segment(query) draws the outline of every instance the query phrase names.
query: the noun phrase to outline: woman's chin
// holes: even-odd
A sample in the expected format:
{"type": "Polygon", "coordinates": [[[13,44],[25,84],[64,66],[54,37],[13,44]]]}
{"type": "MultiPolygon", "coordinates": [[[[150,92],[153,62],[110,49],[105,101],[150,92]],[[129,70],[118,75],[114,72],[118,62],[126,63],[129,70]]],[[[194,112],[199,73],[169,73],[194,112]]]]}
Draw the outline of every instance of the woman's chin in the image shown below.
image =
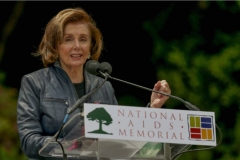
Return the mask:
{"type": "Polygon", "coordinates": [[[85,64],[85,60],[84,63],[81,59],[81,61],[73,61],[68,65],[74,66],[72,67],[76,67],[83,66],[85,64]]]}
{"type": "Polygon", "coordinates": [[[83,63],[71,63],[67,65],[69,68],[80,68],[85,64],[83,63]]]}

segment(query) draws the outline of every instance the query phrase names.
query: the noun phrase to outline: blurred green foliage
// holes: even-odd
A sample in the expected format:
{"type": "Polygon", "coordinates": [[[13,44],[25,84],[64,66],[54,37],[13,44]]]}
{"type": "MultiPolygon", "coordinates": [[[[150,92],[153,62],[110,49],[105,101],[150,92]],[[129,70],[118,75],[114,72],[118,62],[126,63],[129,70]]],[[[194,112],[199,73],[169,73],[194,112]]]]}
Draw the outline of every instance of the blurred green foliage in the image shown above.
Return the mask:
{"type": "MultiPolygon", "coordinates": [[[[17,125],[16,121],[17,117],[17,108],[16,110],[17,102],[18,90],[10,87],[4,86],[5,74],[4,72],[0,70],[0,106],[1,110],[0,115],[0,159],[3,160],[27,160],[27,158],[22,152],[20,148],[20,141],[17,130],[17,125]]],[[[3,28],[0,28],[2,32],[0,40],[0,62],[5,51],[5,47],[7,42],[8,37],[9,37],[14,29],[17,22],[19,18],[20,17],[24,7],[24,2],[22,1],[20,2],[16,2],[12,10],[12,12],[7,22],[4,22],[4,24],[3,28]]]]}
{"type": "MultiPolygon", "coordinates": [[[[240,159],[240,138],[238,138],[240,134],[240,110],[239,112],[240,101],[240,27],[235,25],[240,13],[239,1],[228,2],[222,1],[197,1],[184,8],[183,4],[172,2],[169,7],[162,11],[154,18],[145,22],[143,26],[145,30],[149,33],[153,41],[153,54],[151,60],[156,68],[158,79],[166,79],[170,86],[173,95],[177,96],[195,105],[203,111],[211,111],[215,112],[215,116],[216,122],[220,129],[223,135],[222,143],[214,149],[195,152],[189,152],[182,155],[179,160],[191,159],[198,160],[235,160],[240,159]]],[[[174,100],[168,100],[166,104],[168,108],[182,109],[186,108],[182,103],[174,100]]],[[[207,148],[211,146],[193,146],[189,149],[196,149],[207,148]]],[[[220,134],[217,129],[217,142],[220,142],[220,134]]]]}
{"type": "Polygon", "coordinates": [[[21,160],[25,160],[26,158],[22,153],[20,149],[20,143],[18,134],[17,130],[16,117],[17,115],[16,110],[16,106],[18,91],[17,89],[8,87],[2,85],[4,81],[5,75],[4,73],[0,71],[0,106],[1,110],[0,115],[0,159],[3,160],[12,160],[16,159],[21,160]]]}

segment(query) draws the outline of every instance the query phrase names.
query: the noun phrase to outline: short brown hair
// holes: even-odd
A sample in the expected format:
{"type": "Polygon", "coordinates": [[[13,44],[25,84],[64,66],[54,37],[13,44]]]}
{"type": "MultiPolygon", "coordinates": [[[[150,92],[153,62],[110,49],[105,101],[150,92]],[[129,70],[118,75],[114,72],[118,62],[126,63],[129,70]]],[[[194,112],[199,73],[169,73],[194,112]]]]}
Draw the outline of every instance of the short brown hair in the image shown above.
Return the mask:
{"type": "Polygon", "coordinates": [[[102,48],[103,48],[103,44],[102,35],[100,31],[97,27],[95,22],[89,14],[83,9],[79,7],[75,8],[68,8],[61,11],[49,21],[46,27],[44,35],[41,41],[38,49],[36,53],[32,54],[35,56],[40,56],[42,57],[42,61],[45,67],[47,67],[52,64],[57,60],[58,60],[58,54],[56,50],[57,43],[62,41],[64,28],[68,23],[75,22],[84,21],[82,22],[86,23],[90,31],[91,37],[91,47],[90,51],[91,55],[91,59],[98,60],[101,54],[102,48]]]}

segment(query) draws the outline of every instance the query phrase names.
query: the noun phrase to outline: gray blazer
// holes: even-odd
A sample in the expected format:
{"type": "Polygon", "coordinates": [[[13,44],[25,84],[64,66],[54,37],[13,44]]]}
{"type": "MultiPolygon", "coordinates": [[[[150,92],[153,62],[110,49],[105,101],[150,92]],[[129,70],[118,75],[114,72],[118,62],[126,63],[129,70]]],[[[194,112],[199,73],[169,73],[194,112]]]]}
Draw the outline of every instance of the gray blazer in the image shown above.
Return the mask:
{"type": "MultiPolygon", "coordinates": [[[[74,86],[65,71],[60,67],[59,62],[56,62],[55,64],[49,67],[45,68],[39,70],[23,76],[21,82],[21,86],[18,99],[17,106],[17,119],[18,131],[20,138],[21,143],[21,147],[26,156],[32,159],[52,159],[50,158],[45,158],[39,155],[39,151],[43,146],[46,142],[47,138],[50,138],[57,133],[62,125],[63,121],[66,114],[67,108],[72,106],[77,100],[79,98],[76,91],[74,86]]],[[[90,96],[86,103],[102,102],[103,103],[116,105],[118,104],[115,96],[113,87],[109,81],[106,81],[97,91],[90,96]]],[[[103,78],[93,75],[84,70],[85,86],[85,90],[86,94],[90,92],[95,88],[101,84],[104,80],[103,78]]],[[[81,119],[77,119],[71,123],[73,126],[68,126],[60,136],[60,137],[64,137],[71,128],[78,123],[81,119]]],[[[72,116],[80,111],[78,107],[74,112],[70,114],[68,119],[71,119],[72,116]]]]}

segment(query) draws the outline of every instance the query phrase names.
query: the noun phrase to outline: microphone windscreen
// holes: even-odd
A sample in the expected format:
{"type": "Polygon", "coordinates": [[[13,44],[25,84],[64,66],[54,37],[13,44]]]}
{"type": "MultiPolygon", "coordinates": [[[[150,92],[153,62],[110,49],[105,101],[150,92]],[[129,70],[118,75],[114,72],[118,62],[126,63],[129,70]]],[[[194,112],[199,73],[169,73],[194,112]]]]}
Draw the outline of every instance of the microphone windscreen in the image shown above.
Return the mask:
{"type": "Polygon", "coordinates": [[[100,70],[103,72],[108,72],[106,73],[111,74],[112,70],[112,66],[107,62],[104,62],[100,63],[100,70]]]}
{"type": "Polygon", "coordinates": [[[85,68],[88,72],[94,75],[96,75],[100,73],[98,72],[100,69],[100,63],[98,61],[94,60],[88,60],[86,63],[85,68]]]}

